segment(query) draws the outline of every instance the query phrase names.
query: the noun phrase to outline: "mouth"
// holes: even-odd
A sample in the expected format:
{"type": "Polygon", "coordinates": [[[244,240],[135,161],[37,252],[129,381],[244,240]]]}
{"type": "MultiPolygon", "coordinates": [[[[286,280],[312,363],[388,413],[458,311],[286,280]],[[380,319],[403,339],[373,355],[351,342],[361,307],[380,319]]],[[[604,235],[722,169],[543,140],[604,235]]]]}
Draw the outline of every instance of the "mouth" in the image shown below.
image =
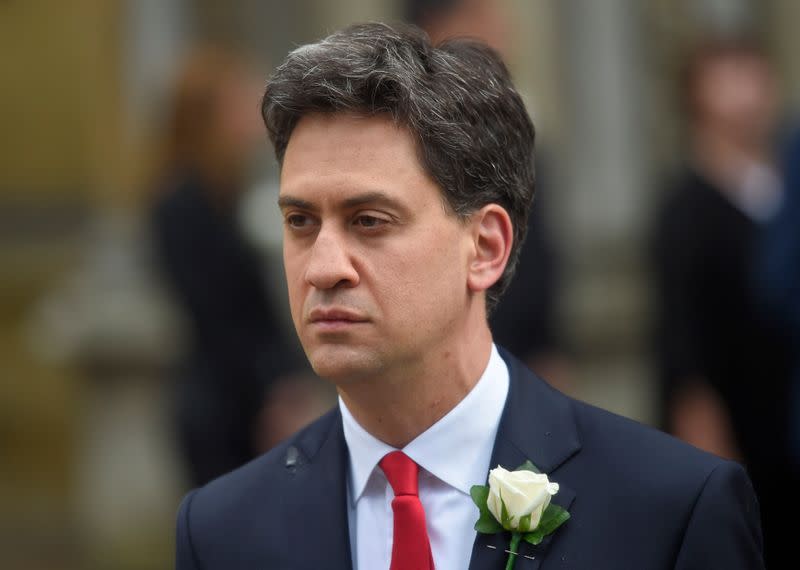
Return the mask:
{"type": "Polygon", "coordinates": [[[311,311],[309,315],[309,321],[311,325],[324,331],[337,331],[345,329],[368,322],[368,319],[363,315],[346,309],[336,308],[316,308],[311,311]]]}

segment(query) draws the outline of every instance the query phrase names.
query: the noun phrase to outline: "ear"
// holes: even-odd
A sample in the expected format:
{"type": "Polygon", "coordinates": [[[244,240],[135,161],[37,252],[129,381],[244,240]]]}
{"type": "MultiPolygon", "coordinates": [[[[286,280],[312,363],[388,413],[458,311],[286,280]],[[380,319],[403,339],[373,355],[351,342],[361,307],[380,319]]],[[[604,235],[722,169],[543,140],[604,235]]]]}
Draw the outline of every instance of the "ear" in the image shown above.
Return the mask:
{"type": "Polygon", "coordinates": [[[471,292],[481,292],[487,290],[499,280],[503,273],[508,261],[513,241],[513,226],[507,211],[497,204],[489,204],[472,214],[470,221],[472,228],[473,250],[468,269],[468,286],[471,292]]]}

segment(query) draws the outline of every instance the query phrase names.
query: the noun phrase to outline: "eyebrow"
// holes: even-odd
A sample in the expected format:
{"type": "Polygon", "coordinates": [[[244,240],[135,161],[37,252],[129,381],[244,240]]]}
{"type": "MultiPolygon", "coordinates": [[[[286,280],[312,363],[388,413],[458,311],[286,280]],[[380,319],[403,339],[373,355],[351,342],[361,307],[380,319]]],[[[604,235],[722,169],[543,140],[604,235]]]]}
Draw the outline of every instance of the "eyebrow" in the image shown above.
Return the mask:
{"type": "MultiPolygon", "coordinates": [[[[406,209],[399,201],[380,191],[370,191],[346,199],[342,201],[341,206],[346,209],[357,207],[367,204],[380,203],[405,211],[406,209]]],[[[278,200],[278,204],[281,209],[289,207],[294,207],[311,211],[315,211],[319,209],[313,204],[305,200],[288,195],[281,195],[278,200]]]]}
{"type": "Polygon", "coordinates": [[[371,203],[382,203],[400,209],[404,209],[400,202],[384,193],[379,191],[371,191],[349,198],[343,201],[343,206],[347,208],[355,207],[371,203]]]}
{"type": "Polygon", "coordinates": [[[278,198],[278,206],[282,209],[290,207],[294,207],[307,210],[316,210],[312,203],[301,199],[285,195],[283,195],[278,198]]]}

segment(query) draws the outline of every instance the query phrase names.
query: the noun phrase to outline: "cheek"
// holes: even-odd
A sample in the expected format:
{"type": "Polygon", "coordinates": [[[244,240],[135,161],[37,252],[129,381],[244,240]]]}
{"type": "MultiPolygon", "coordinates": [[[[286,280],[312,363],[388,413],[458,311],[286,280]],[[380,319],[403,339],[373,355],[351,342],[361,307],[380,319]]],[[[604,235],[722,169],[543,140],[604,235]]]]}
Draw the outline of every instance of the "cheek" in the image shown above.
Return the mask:
{"type": "Polygon", "coordinates": [[[466,266],[462,253],[457,246],[459,236],[453,232],[430,232],[409,242],[408,246],[379,258],[381,265],[375,273],[380,281],[381,295],[386,301],[386,309],[396,312],[402,321],[415,321],[418,325],[440,319],[443,313],[449,312],[462,305],[462,292],[466,296],[466,266]]]}
{"type": "Polygon", "coordinates": [[[305,281],[303,277],[304,273],[304,265],[301,257],[298,252],[293,252],[284,245],[284,269],[287,286],[290,308],[293,318],[296,322],[302,311],[302,305],[304,296],[303,289],[305,281]]]}

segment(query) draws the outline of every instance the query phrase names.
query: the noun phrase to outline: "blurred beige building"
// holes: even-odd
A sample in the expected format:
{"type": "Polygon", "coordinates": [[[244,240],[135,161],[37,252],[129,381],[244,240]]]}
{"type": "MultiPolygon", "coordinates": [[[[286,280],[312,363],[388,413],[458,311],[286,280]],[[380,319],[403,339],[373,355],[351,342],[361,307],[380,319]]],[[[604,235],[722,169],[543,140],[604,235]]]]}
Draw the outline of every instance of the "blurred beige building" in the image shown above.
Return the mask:
{"type": "MultiPolygon", "coordinates": [[[[0,6],[0,330],[0,567],[27,569],[152,569],[171,566],[173,516],[184,487],[164,412],[164,371],[180,341],[173,311],[152,271],[143,219],[148,174],[155,158],[153,145],[170,79],[191,45],[210,40],[239,48],[263,66],[264,78],[289,49],[351,22],[402,17],[402,4],[391,0],[119,0],[7,0],[0,6]]],[[[562,304],[578,396],[646,422],[652,418],[653,400],[646,337],[648,302],[642,243],[659,186],[658,175],[680,157],[682,138],[679,110],[674,103],[676,70],[688,44],[709,31],[757,30],[774,58],[784,83],[787,110],[800,104],[800,40],[794,26],[800,19],[800,3],[790,0],[495,0],[510,16],[514,35],[509,63],[534,117],[552,172],[553,225],[566,259],[562,304]]],[[[275,180],[267,146],[256,170],[264,180],[275,180]]]]}

